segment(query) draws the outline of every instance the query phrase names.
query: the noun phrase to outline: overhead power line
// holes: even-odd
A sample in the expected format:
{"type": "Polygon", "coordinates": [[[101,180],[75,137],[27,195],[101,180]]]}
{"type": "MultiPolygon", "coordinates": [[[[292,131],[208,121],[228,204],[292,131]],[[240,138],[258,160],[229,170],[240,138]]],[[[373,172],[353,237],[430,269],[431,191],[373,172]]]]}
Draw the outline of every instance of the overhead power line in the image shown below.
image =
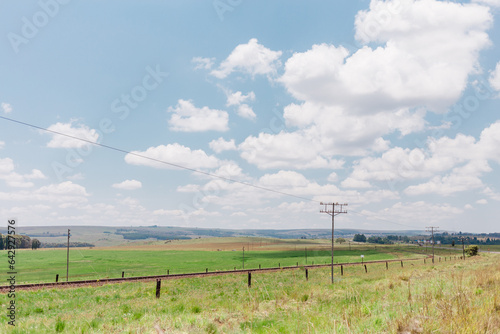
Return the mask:
{"type": "MultiPolygon", "coordinates": [[[[124,149],[113,146],[107,145],[56,131],[29,123],[17,120],[4,116],[0,116],[1,119],[22,125],[53,134],[62,136],[83,142],[100,147],[126,154],[127,154],[173,167],[190,171],[195,173],[204,175],[226,181],[247,186],[266,191],[311,202],[322,203],[314,199],[292,194],[282,191],[277,190],[230,178],[204,171],[174,163],[150,157],[124,149]]],[[[350,210],[359,215],[393,224],[408,227],[419,229],[418,227],[399,223],[372,215],[367,215],[352,209],[350,210]]]]}
{"type": "Polygon", "coordinates": [[[312,199],[265,187],[246,182],[233,179],[215,174],[192,168],[147,156],[116,147],[95,142],[87,139],[81,138],[35,125],[10,118],[1,115],[0,118],[8,121],[58,135],[77,140],[93,145],[105,148],[134,156],[181,169],[208,176],[226,181],[243,185],[266,191],[275,193],[307,201],[319,203],[319,201],[312,199]]]}

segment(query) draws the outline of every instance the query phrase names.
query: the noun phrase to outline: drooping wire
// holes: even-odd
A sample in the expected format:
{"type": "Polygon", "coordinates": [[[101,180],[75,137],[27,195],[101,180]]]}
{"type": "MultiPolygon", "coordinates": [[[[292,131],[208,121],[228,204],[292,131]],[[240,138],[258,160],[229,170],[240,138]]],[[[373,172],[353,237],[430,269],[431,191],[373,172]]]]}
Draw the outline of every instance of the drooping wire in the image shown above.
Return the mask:
{"type": "Polygon", "coordinates": [[[99,143],[86,139],[77,137],[28,123],[9,118],[1,115],[0,118],[8,121],[58,135],[77,140],[93,145],[105,148],[127,154],[159,163],[177,168],[186,170],[211,177],[220,179],[225,181],[239,184],[270,192],[279,194],[307,201],[320,203],[319,201],[309,198],[296,195],[273,189],[238,180],[233,179],[215,174],[192,168],[151,157],[116,147],[99,143]]]}
{"type": "MultiPolygon", "coordinates": [[[[299,199],[312,202],[321,203],[321,202],[314,199],[296,195],[281,191],[265,187],[242,181],[237,180],[211,173],[196,169],[162,160],[150,157],[137,153],[105,144],[99,143],[86,139],[74,136],[25,122],[17,120],[4,116],[0,116],[0,118],[8,121],[47,132],[84,142],[89,144],[127,154],[173,167],[186,170],[211,177],[220,179],[225,181],[239,184],[274,193],[296,198],[299,199]]],[[[408,227],[419,229],[420,227],[399,223],[372,215],[367,215],[352,209],[348,210],[359,215],[393,224],[408,227]]]]}

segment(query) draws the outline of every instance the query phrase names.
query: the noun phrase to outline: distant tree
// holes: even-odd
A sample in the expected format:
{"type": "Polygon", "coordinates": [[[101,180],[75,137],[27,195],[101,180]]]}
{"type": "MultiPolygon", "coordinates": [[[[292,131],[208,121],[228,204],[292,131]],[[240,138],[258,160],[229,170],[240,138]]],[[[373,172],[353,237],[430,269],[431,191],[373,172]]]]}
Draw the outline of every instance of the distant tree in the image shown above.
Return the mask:
{"type": "Polygon", "coordinates": [[[365,235],[363,234],[355,234],[353,240],[353,241],[358,242],[366,242],[366,240],[367,240],[365,235]]]}
{"type": "Polygon", "coordinates": [[[22,235],[21,238],[20,248],[30,248],[31,246],[31,238],[28,236],[22,235]]]}
{"type": "Polygon", "coordinates": [[[0,234],[0,250],[3,250],[4,248],[4,241],[3,236],[4,235],[0,234]]]}
{"type": "Polygon", "coordinates": [[[455,240],[452,240],[451,246],[454,247],[455,245],[455,240]]]}
{"type": "Polygon", "coordinates": [[[337,238],[336,240],[336,244],[337,243],[341,244],[346,242],[347,241],[343,238],[337,238]]]}
{"type": "Polygon", "coordinates": [[[36,249],[40,248],[41,244],[41,242],[37,239],[33,239],[32,242],[32,250],[36,250],[36,249]]]}
{"type": "Polygon", "coordinates": [[[466,254],[469,256],[476,256],[478,253],[479,249],[477,245],[469,245],[465,250],[466,254]]]}

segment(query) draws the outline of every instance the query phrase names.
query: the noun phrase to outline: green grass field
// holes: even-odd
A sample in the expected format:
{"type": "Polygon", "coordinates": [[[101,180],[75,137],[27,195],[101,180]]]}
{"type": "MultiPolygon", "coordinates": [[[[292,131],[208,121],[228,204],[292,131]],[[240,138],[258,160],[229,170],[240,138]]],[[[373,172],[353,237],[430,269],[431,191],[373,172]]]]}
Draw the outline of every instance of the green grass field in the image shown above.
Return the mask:
{"type": "MultiPolygon", "coordinates": [[[[126,250],[84,249],[72,248],[70,252],[70,280],[96,279],[120,277],[123,270],[127,276],[165,275],[169,269],[171,274],[198,272],[204,272],[208,267],[209,271],[239,269],[243,269],[243,255],[241,251],[201,251],[161,250],[126,250]]],[[[48,250],[17,250],[16,255],[17,283],[46,282],[53,282],[57,273],[62,281],[66,279],[66,249],[50,249],[48,250]]],[[[284,266],[306,265],[305,250],[293,250],[259,251],[245,251],[245,269],[258,268],[260,263],[262,268],[284,266]]],[[[414,257],[424,256],[408,252],[403,252],[393,247],[383,247],[358,249],[354,247],[350,250],[344,247],[335,250],[335,262],[361,262],[360,255],[364,255],[364,261],[414,257]]],[[[330,263],[330,251],[309,249],[307,253],[307,264],[321,264],[330,263]]],[[[2,251],[0,256],[5,255],[5,264],[7,265],[6,253],[2,251]]],[[[0,278],[4,280],[6,273],[0,278]]]]}
{"type": "MultiPolygon", "coordinates": [[[[309,270],[309,281],[305,280],[303,269],[270,273],[253,273],[252,287],[248,288],[246,275],[240,274],[214,277],[162,280],[161,299],[155,299],[155,282],[110,284],[99,287],[85,287],[69,289],[49,289],[17,292],[17,324],[15,329],[8,325],[5,315],[0,316],[0,333],[156,333],[155,326],[169,333],[486,333],[495,334],[500,332],[500,254],[482,254],[477,257],[431,264],[418,261],[401,267],[392,263],[387,271],[384,264],[368,264],[368,274],[361,265],[346,267],[343,277],[336,268],[334,285],[330,284],[329,268],[318,268],[309,270]]],[[[1,308],[5,311],[9,298],[4,294],[0,296],[1,308]]]]}

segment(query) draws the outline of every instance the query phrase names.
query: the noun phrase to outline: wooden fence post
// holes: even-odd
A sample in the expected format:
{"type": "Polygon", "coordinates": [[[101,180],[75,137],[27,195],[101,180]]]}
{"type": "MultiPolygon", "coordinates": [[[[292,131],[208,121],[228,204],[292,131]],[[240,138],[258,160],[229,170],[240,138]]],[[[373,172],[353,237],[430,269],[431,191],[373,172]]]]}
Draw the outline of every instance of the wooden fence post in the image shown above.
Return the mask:
{"type": "Polygon", "coordinates": [[[248,287],[251,287],[251,272],[248,272],[248,287]]]}
{"type": "Polygon", "coordinates": [[[124,271],[122,271],[122,278],[124,278],[124,271]]]}
{"type": "Polygon", "coordinates": [[[208,273],[208,268],[206,268],[206,273],[208,273]]]}
{"type": "Polygon", "coordinates": [[[156,284],[156,298],[160,298],[161,284],[161,280],[159,279],[157,279],[156,284]]]}
{"type": "Polygon", "coordinates": [[[365,263],[364,267],[365,269],[365,273],[367,273],[367,265],[365,263]]]}
{"type": "Polygon", "coordinates": [[[386,270],[388,270],[388,262],[386,260],[386,270]]]}
{"type": "Polygon", "coordinates": [[[60,274],[56,274],[56,278],[55,282],[58,283],[59,275],[60,274]]]}
{"type": "Polygon", "coordinates": [[[308,270],[306,267],[305,271],[306,281],[308,280],[308,270]]]}
{"type": "Polygon", "coordinates": [[[259,264],[259,269],[261,269],[261,264],[259,264]]]}
{"type": "Polygon", "coordinates": [[[401,259],[401,267],[403,267],[403,261],[401,259]]]}
{"type": "Polygon", "coordinates": [[[343,266],[344,265],[341,265],[341,275],[342,277],[344,273],[343,266]]]}

